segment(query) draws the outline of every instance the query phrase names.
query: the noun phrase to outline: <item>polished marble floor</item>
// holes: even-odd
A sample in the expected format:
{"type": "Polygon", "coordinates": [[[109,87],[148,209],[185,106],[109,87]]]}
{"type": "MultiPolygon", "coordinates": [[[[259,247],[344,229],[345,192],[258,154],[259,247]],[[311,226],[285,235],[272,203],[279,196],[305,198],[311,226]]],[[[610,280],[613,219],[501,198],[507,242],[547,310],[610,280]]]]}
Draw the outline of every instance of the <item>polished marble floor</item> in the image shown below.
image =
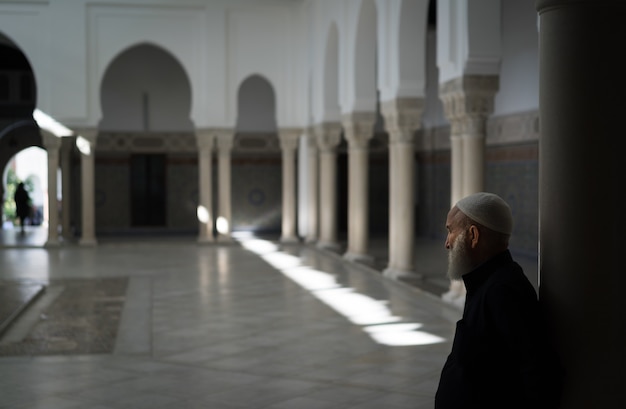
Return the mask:
{"type": "MultiPolygon", "coordinates": [[[[233,244],[199,245],[191,238],[165,238],[146,240],[101,240],[97,247],[87,248],[71,245],[45,249],[37,246],[38,233],[32,231],[21,237],[3,240],[22,240],[22,244],[5,245],[0,251],[0,281],[42,283],[57,279],[128,278],[128,285],[114,350],[111,354],[22,356],[0,357],[0,408],[28,409],[209,408],[318,408],[431,408],[440,371],[448,352],[460,311],[442,302],[437,296],[408,285],[384,279],[377,271],[342,261],[340,257],[303,245],[282,246],[275,242],[243,237],[233,244]]],[[[4,335],[7,339],[19,339],[38,318],[37,310],[50,294],[43,295],[29,309],[24,318],[4,335]]]]}
{"type": "MultiPolygon", "coordinates": [[[[354,408],[402,408],[431,407],[441,365],[449,349],[458,312],[427,293],[385,280],[376,274],[304,245],[282,248],[271,242],[246,240],[230,245],[199,246],[191,239],[166,239],[146,241],[102,241],[96,248],[83,248],[71,245],[50,249],[31,247],[4,247],[0,253],[1,277],[3,281],[40,282],[57,279],[128,277],[129,283],[115,349],[112,354],[5,357],[0,359],[0,408],[354,408]]],[[[34,311],[43,297],[30,308],[34,311]]]]}

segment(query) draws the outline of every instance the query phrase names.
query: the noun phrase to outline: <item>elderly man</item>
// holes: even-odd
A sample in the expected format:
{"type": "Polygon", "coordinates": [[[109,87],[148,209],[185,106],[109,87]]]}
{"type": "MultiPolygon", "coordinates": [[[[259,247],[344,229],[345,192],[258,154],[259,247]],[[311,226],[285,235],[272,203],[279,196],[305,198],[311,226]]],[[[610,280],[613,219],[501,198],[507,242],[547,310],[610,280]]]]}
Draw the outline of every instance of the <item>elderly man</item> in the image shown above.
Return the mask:
{"type": "Polygon", "coordinates": [[[449,212],[446,223],[448,234],[445,244],[449,252],[449,277],[454,280],[463,280],[467,290],[465,306],[462,318],[457,324],[452,350],[444,366],[435,400],[435,409],[464,408],[557,408],[560,389],[559,382],[549,385],[546,381],[555,375],[554,355],[550,353],[544,333],[536,292],[518,264],[513,260],[508,248],[513,222],[510,206],[496,194],[481,192],[461,199],[449,212]]]}

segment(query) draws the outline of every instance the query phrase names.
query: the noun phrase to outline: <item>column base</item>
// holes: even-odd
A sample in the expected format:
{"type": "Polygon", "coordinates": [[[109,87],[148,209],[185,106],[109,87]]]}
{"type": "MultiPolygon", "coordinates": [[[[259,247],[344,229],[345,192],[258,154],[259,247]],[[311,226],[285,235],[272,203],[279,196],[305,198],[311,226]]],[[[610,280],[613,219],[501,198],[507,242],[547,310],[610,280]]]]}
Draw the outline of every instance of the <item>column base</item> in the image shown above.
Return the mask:
{"type": "Polygon", "coordinates": [[[53,248],[60,247],[60,242],[57,240],[47,240],[44,245],[45,248],[53,248]]]}
{"type": "Polygon", "coordinates": [[[419,274],[413,270],[404,269],[388,266],[383,272],[383,276],[399,281],[408,281],[406,282],[415,281],[421,281],[423,277],[419,274]]]}
{"type": "Polygon", "coordinates": [[[283,244],[298,244],[300,243],[300,239],[297,237],[293,237],[293,236],[291,237],[281,237],[279,241],[283,244]]]}
{"type": "Polygon", "coordinates": [[[323,241],[319,241],[316,245],[316,247],[323,250],[327,250],[337,252],[341,251],[340,250],[340,246],[339,244],[335,242],[323,241]]]}
{"type": "Polygon", "coordinates": [[[349,261],[361,264],[368,266],[373,266],[374,264],[374,257],[371,256],[366,254],[359,254],[350,252],[346,252],[343,256],[343,258],[349,261]]]}
{"type": "Polygon", "coordinates": [[[199,236],[197,240],[197,243],[200,244],[213,244],[215,241],[214,237],[207,237],[199,236]]]}
{"type": "Polygon", "coordinates": [[[79,245],[82,246],[96,246],[97,244],[97,240],[94,238],[81,238],[79,241],[79,245]]]}
{"type": "Polygon", "coordinates": [[[221,244],[230,244],[234,243],[234,239],[229,235],[220,235],[217,237],[217,241],[221,244]]]}

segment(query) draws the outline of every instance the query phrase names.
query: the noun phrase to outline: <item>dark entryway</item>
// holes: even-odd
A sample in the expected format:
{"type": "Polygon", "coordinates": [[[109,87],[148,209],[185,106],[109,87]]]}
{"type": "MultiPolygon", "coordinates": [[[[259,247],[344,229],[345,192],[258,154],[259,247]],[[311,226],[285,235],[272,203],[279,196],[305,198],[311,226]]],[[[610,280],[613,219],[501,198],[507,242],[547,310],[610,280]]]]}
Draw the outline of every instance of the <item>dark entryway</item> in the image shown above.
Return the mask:
{"type": "Polygon", "coordinates": [[[165,174],[165,155],[159,154],[139,154],[131,156],[131,181],[132,225],[135,227],[145,227],[149,226],[164,227],[166,223],[166,197],[165,174]]]}

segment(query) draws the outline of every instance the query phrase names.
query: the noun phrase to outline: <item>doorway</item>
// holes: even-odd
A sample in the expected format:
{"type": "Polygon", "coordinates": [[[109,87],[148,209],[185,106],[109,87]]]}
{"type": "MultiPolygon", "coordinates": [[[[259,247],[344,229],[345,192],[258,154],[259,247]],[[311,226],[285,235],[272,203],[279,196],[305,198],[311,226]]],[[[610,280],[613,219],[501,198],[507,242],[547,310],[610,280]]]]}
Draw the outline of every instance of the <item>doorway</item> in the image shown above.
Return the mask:
{"type": "Polygon", "coordinates": [[[166,224],[166,190],[165,165],[166,167],[165,155],[161,154],[137,154],[131,156],[131,203],[132,211],[131,218],[133,227],[164,227],[166,224]]]}

